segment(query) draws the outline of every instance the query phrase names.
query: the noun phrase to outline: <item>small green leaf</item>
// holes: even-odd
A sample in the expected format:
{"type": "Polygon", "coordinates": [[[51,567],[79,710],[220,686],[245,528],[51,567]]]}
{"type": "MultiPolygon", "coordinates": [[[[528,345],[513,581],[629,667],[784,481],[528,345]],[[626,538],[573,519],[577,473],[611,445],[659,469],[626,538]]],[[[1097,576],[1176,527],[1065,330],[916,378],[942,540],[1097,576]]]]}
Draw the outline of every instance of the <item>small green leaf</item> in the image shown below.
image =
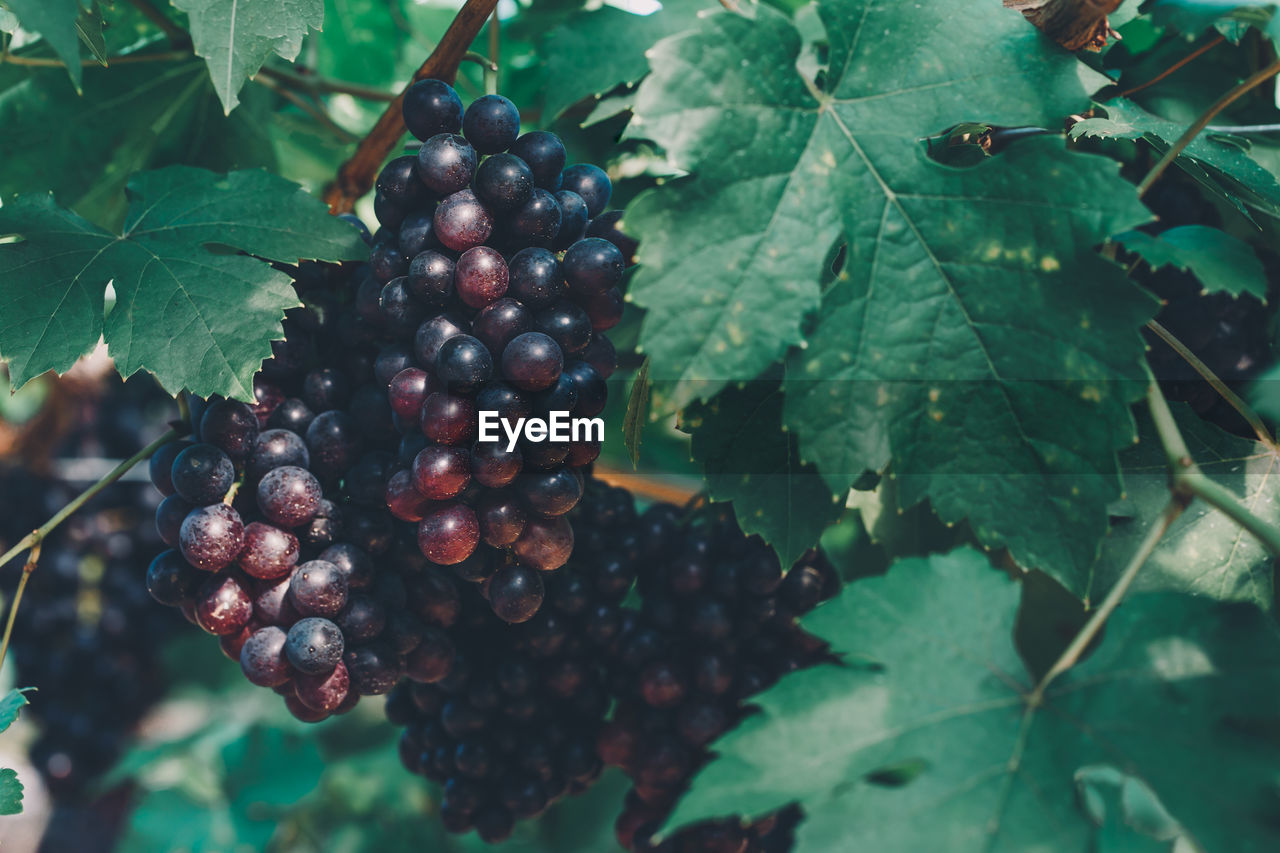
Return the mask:
{"type": "Polygon", "coordinates": [[[650,361],[646,356],[632,382],[623,423],[624,443],[634,467],[638,465],[641,439],[647,417],[650,394],[650,389],[648,377],[650,361]]]}
{"type": "Polygon", "coordinates": [[[1268,287],[1264,268],[1256,254],[1248,244],[1218,229],[1200,225],[1174,227],[1156,236],[1137,231],[1129,231],[1115,236],[1113,240],[1139,255],[1155,270],[1168,266],[1192,273],[1203,284],[1205,293],[1226,292],[1235,297],[1247,292],[1265,303],[1268,287]]]}
{"type": "Polygon", "coordinates": [[[752,700],[761,709],[713,745],[714,758],[695,778],[668,821],[669,830],[715,816],[765,814],[791,802],[800,802],[806,817],[796,830],[796,853],[843,850],[1015,853],[1030,850],[1085,851],[1099,834],[1099,803],[1082,785],[1108,764],[1143,782],[1126,803],[1125,821],[1135,832],[1165,836],[1174,825],[1203,850],[1273,850],[1280,845],[1275,778],[1280,746],[1272,736],[1280,705],[1280,640],[1269,618],[1253,607],[1169,594],[1133,595],[1111,616],[1097,650],[1050,685],[1033,705],[1033,686],[1012,641],[1020,588],[975,551],[964,549],[940,556],[898,561],[884,577],[860,579],[804,619],[803,626],[848,655],[846,667],[824,665],[797,672],[752,700]],[[885,785],[883,770],[905,767],[919,771],[885,785]]]}
{"type": "Polygon", "coordinates": [[[24,30],[40,34],[63,62],[72,81],[77,90],[81,88],[82,70],[79,47],[80,39],[77,26],[82,12],[82,0],[6,0],[6,4],[24,30]]]}
{"type": "Polygon", "coordinates": [[[287,60],[296,59],[308,30],[321,28],[324,15],[324,0],[173,0],[173,6],[189,14],[190,30],[196,53],[205,59],[215,89],[227,115],[239,104],[238,93],[246,81],[256,74],[273,52],[287,60]]]}
{"type": "Polygon", "coordinates": [[[29,704],[25,694],[36,689],[34,688],[12,688],[0,700],[0,732],[7,730],[18,718],[21,708],[29,704]]]}
{"type": "Polygon", "coordinates": [[[803,553],[817,543],[824,530],[842,514],[844,506],[819,475],[815,467],[800,462],[796,436],[782,427],[783,395],[777,379],[753,381],[724,389],[708,403],[690,405],[682,415],[680,429],[690,434],[692,457],[702,465],[712,501],[732,501],[740,527],[748,534],[758,534],[775,549],[784,566],[791,566],[803,553]]]}
{"type": "Polygon", "coordinates": [[[22,813],[23,807],[24,788],[14,769],[0,768],[0,816],[16,815],[22,813]]]}
{"type": "Polygon", "coordinates": [[[122,235],[108,234],[55,204],[50,196],[21,196],[0,207],[0,235],[18,235],[20,242],[0,244],[0,355],[9,360],[12,380],[17,387],[46,370],[65,371],[103,335],[122,375],[148,370],[172,393],[184,388],[200,395],[220,394],[252,400],[251,377],[270,352],[269,341],[280,336],[284,309],[297,303],[287,276],[248,254],[295,264],[299,259],[339,260],[361,258],[366,251],[351,226],[328,215],[324,205],[284,180],[259,171],[237,172],[224,176],[185,166],[138,174],[129,185],[133,204],[122,235]],[[103,322],[104,292],[108,281],[115,287],[116,305],[103,322]],[[208,251],[213,245],[234,248],[249,255],[208,251]]]}
{"type": "MultiPolygon", "coordinates": [[[[1189,144],[1174,162],[1194,180],[1225,199],[1248,218],[1252,208],[1280,217],[1280,180],[1247,154],[1250,144],[1245,139],[1217,134],[1201,134],[1189,144]]],[[[1089,118],[1073,125],[1070,132],[1072,138],[1091,136],[1104,138],[1146,139],[1158,153],[1166,152],[1187,128],[1183,125],[1152,115],[1128,99],[1118,98],[1104,104],[1107,118],[1089,118]]]]}
{"type": "Polygon", "coordinates": [[[1277,3],[1272,0],[1153,0],[1144,8],[1157,22],[1170,24],[1189,37],[1198,35],[1201,31],[1215,26],[1233,41],[1238,41],[1246,27],[1253,27],[1280,44],[1280,16],[1276,15],[1277,3]]]}
{"type": "Polygon", "coordinates": [[[77,33],[82,43],[88,48],[94,59],[104,66],[107,64],[108,54],[103,29],[103,19],[99,8],[95,0],[91,9],[85,11],[77,18],[76,25],[77,33]]]}

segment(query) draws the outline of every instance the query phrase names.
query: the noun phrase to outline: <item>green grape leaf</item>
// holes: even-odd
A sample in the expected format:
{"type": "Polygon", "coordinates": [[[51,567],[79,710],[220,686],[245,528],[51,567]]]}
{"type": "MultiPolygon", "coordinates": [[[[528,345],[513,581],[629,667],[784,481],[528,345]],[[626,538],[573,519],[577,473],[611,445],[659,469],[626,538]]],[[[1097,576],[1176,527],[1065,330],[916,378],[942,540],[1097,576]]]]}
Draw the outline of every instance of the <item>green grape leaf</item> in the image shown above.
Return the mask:
{"type": "Polygon", "coordinates": [[[831,491],[813,466],[801,463],[795,435],[782,426],[783,396],[777,380],[758,380],[726,388],[708,403],[690,405],[681,416],[680,429],[691,435],[691,454],[703,467],[712,501],[732,501],[740,527],[748,534],[757,534],[775,549],[784,566],[791,566],[803,553],[817,543],[823,531],[843,513],[843,501],[831,491]]]}
{"type": "Polygon", "coordinates": [[[1225,292],[1235,297],[1247,292],[1265,303],[1267,294],[1266,274],[1260,259],[1247,243],[1216,228],[1199,225],[1190,225],[1172,228],[1156,236],[1139,231],[1130,231],[1114,236],[1113,240],[1141,256],[1154,271],[1169,266],[1192,273],[1203,285],[1205,293],[1225,292]]]}
{"type": "MultiPolygon", "coordinates": [[[[648,73],[649,67],[645,54],[649,47],[666,37],[694,27],[699,12],[715,8],[714,0],[674,0],[663,4],[660,10],[648,15],[637,15],[609,6],[573,16],[570,20],[550,31],[542,42],[546,68],[543,105],[543,124],[549,124],[569,107],[585,98],[607,92],[618,85],[637,81],[648,73]]],[[[614,115],[628,107],[626,101],[614,102],[609,115],[614,115]]],[[[598,121],[609,116],[595,115],[591,120],[598,121]]]]}
{"type": "Polygon", "coordinates": [[[82,70],[79,45],[81,41],[78,26],[84,6],[82,0],[5,0],[5,4],[24,30],[39,34],[62,61],[77,91],[81,88],[82,70]]]}
{"type": "MultiPolygon", "coordinates": [[[[1242,138],[1217,134],[1202,134],[1189,144],[1174,162],[1187,174],[1207,189],[1225,199],[1244,215],[1252,219],[1251,208],[1280,217],[1280,180],[1248,155],[1249,143],[1242,138]]],[[[1103,106],[1108,117],[1086,119],[1073,125],[1070,132],[1073,139],[1088,136],[1104,138],[1144,139],[1161,155],[1168,150],[1187,128],[1149,113],[1131,101],[1119,97],[1103,106]]]]}
{"type": "Polygon", "coordinates": [[[15,770],[7,768],[0,768],[0,816],[7,816],[21,814],[23,809],[24,788],[15,770]]]}
{"type": "Polygon", "coordinates": [[[633,379],[623,423],[624,443],[634,468],[638,465],[642,435],[647,417],[650,389],[648,377],[650,360],[646,357],[633,379]]]}
{"type": "Polygon", "coordinates": [[[388,86],[397,81],[397,64],[402,47],[411,37],[397,22],[395,14],[389,11],[387,0],[324,0],[324,33],[312,40],[316,50],[315,69],[319,74],[343,80],[359,81],[364,86],[388,86]]]}
{"type": "Polygon", "coordinates": [[[76,22],[77,34],[81,41],[89,50],[96,61],[105,66],[108,60],[107,48],[103,28],[103,19],[101,11],[95,0],[91,8],[81,13],[76,22]]]}
{"type": "MultiPolygon", "coordinates": [[[[663,40],[648,51],[651,72],[640,85],[628,134],[661,144],[673,164],[693,176],[666,184],[637,198],[627,210],[627,222],[641,239],[640,263],[629,294],[647,310],[640,345],[653,356],[654,382],[681,381],[659,407],[668,412],[696,399],[707,399],[728,382],[754,378],[802,338],[801,323],[820,303],[825,260],[839,241],[850,241],[850,263],[864,264],[880,245],[909,241],[884,229],[927,227],[919,238],[950,238],[948,224],[918,221],[918,212],[946,212],[955,186],[966,179],[924,157],[919,140],[958,122],[978,119],[1001,124],[1055,123],[1087,103],[1088,93],[1108,82],[1045,39],[997,0],[942,0],[924,5],[837,0],[820,6],[830,45],[823,93],[797,71],[803,37],[793,22],[768,6],[757,7],[755,21],[722,11],[703,15],[694,30],[663,40]],[[901,207],[907,188],[921,193],[910,222],[881,220],[901,207]]],[[[974,241],[988,234],[980,217],[964,217],[974,241]]]]}
{"type": "MultiPolygon", "coordinates": [[[[1172,524],[1135,583],[1134,590],[1177,591],[1227,601],[1247,601],[1268,612],[1274,607],[1274,558],[1265,546],[1221,512],[1197,500],[1172,524]]],[[[1145,413],[1139,412],[1139,445],[1120,455],[1124,478],[1127,518],[1117,520],[1105,540],[1090,585],[1088,600],[1099,601],[1117,580],[1129,558],[1169,501],[1167,460],[1156,430],[1145,413]]],[[[1199,419],[1186,404],[1171,404],[1181,432],[1193,457],[1205,473],[1240,497],[1243,506],[1269,524],[1280,525],[1280,501],[1274,500],[1280,481],[1280,458],[1259,442],[1231,435],[1199,419]]]]}
{"type": "Polygon", "coordinates": [[[238,93],[246,81],[256,74],[273,52],[287,60],[296,59],[308,30],[321,28],[324,12],[324,0],[173,0],[173,5],[189,15],[191,34],[196,53],[206,60],[214,87],[227,115],[239,104],[238,93]]]}
{"type": "Polygon", "coordinates": [[[16,235],[19,242],[0,243],[0,355],[8,360],[15,387],[49,369],[63,372],[103,336],[122,376],[146,369],[173,393],[184,388],[202,396],[217,394],[252,400],[252,375],[270,353],[269,340],[280,337],[284,309],[297,304],[288,276],[249,254],[293,264],[300,259],[342,260],[362,257],[365,250],[353,228],[329,215],[324,205],[287,181],[256,170],[221,175],[184,166],[137,174],[129,185],[132,204],[122,235],[109,234],[55,204],[51,196],[22,195],[0,207],[0,235],[16,235]],[[110,281],[117,299],[104,321],[104,292],[110,281]]]}
{"type": "Polygon", "coordinates": [[[1033,687],[1012,641],[1020,588],[970,548],[944,555],[900,560],[885,576],[858,580],[804,619],[804,627],[849,655],[847,667],[824,665],[797,672],[752,700],[761,709],[712,746],[716,756],[697,776],[666,824],[671,829],[718,815],[762,815],[790,802],[802,803],[806,817],[796,830],[797,850],[950,851],[1088,850],[1098,834],[1096,786],[1099,766],[1112,766],[1140,780],[1147,791],[1147,808],[1131,797],[1125,804],[1127,826],[1165,832],[1172,821],[1193,845],[1204,850],[1269,850],[1280,845],[1274,782],[1280,747],[1272,736],[1280,703],[1280,639],[1270,619],[1253,607],[1172,594],[1135,595],[1111,616],[1097,650],[1050,685],[1038,706],[1029,702],[1033,687]]]}
{"type": "Polygon", "coordinates": [[[1144,9],[1157,22],[1171,25],[1188,36],[1198,35],[1203,30],[1215,27],[1236,43],[1247,27],[1253,27],[1280,44],[1280,16],[1276,15],[1277,3],[1272,0],[1151,0],[1144,9]]]}
{"type": "Polygon", "coordinates": [[[18,718],[21,708],[29,704],[26,693],[35,690],[35,688],[12,688],[0,700],[0,732],[6,731],[18,718]]]}
{"type": "Polygon", "coordinates": [[[121,64],[108,69],[86,68],[82,98],[60,73],[0,72],[0,123],[7,131],[0,135],[0,161],[8,165],[0,174],[0,198],[22,193],[51,192],[72,210],[106,228],[119,228],[127,210],[126,183],[135,172],[180,162],[218,171],[275,166],[275,155],[261,128],[269,122],[270,93],[251,91],[240,111],[225,117],[201,61],[193,58],[172,64],[121,64]],[[93,135],[94,145],[83,144],[85,134],[93,135]]]}

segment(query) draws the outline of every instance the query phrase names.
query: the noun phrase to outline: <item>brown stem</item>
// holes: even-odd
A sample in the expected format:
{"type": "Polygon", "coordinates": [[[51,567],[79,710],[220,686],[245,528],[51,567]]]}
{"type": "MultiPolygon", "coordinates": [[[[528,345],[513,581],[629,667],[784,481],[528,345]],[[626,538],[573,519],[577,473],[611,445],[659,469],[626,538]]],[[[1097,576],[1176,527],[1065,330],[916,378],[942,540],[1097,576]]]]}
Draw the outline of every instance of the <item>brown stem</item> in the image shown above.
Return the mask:
{"type": "Polygon", "coordinates": [[[192,44],[189,34],[170,19],[149,0],[130,0],[132,5],[136,7],[142,14],[164,32],[169,41],[176,47],[188,47],[192,44]]]}
{"type": "MultiPolygon", "coordinates": [[[[137,63],[146,63],[175,61],[191,57],[191,53],[187,51],[173,51],[162,53],[108,57],[107,66],[137,63]]],[[[59,59],[21,56],[10,53],[3,55],[2,62],[18,66],[59,68],[65,67],[65,63],[59,59]]],[[[85,67],[101,67],[101,63],[95,59],[83,59],[80,64],[85,67]]]]}
{"type": "Polygon", "coordinates": [[[2,639],[0,639],[0,668],[2,668],[11,640],[16,618],[26,586],[37,565],[40,556],[42,545],[42,541],[37,541],[32,547],[25,564],[9,608],[2,639]]]}
{"type": "MultiPolygon", "coordinates": [[[[405,131],[402,115],[403,91],[388,106],[373,128],[360,143],[355,153],[340,167],[335,181],[326,188],[324,198],[334,213],[349,212],[357,199],[364,195],[373,184],[378,170],[386,158],[396,147],[405,131]]],[[[498,0],[467,0],[432,53],[414,75],[409,85],[421,79],[433,78],[452,83],[456,77],[458,68],[470,45],[496,6],[498,0]]]]}
{"type": "Polygon", "coordinates": [[[314,93],[328,93],[345,94],[365,100],[388,102],[392,101],[397,97],[394,93],[375,88],[309,74],[304,74],[281,68],[264,67],[257,73],[290,87],[314,93]]]}
{"type": "Polygon", "coordinates": [[[1114,97],[1125,97],[1149,87],[1161,81],[1225,41],[1225,37],[1220,35],[1181,59],[1152,79],[1119,93],[1114,97]]]}
{"type": "Polygon", "coordinates": [[[260,75],[253,78],[253,82],[275,92],[311,116],[343,143],[351,143],[358,139],[355,135],[340,126],[320,107],[305,100],[292,91],[286,88],[265,75],[260,75]]]}
{"type": "Polygon", "coordinates": [[[1196,120],[1169,149],[1138,186],[1137,191],[1139,197],[1143,196],[1164,172],[1218,114],[1233,102],[1280,72],[1280,59],[1249,77],[1224,95],[1196,120]]]}

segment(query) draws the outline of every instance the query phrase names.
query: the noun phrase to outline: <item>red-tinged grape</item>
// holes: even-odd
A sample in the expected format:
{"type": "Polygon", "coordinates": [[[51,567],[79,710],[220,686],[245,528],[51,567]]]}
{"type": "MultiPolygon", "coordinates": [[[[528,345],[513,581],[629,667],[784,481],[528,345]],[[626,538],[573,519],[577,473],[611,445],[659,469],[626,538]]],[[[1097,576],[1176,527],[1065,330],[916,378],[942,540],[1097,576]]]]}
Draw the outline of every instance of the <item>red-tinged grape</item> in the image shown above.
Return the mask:
{"type": "Polygon", "coordinates": [[[471,469],[470,455],[465,448],[442,446],[430,446],[425,448],[415,457],[412,468],[412,486],[423,497],[431,501],[440,501],[454,498],[464,490],[471,480],[471,469]]]}
{"type": "Polygon", "coordinates": [[[515,489],[533,513],[545,517],[562,516],[576,506],[583,493],[583,483],[565,467],[544,472],[530,472],[522,474],[516,481],[515,489]]]}
{"type": "Polygon", "coordinates": [[[470,308],[483,308],[505,295],[509,285],[509,269],[500,252],[487,246],[478,245],[467,250],[458,258],[454,275],[454,286],[460,300],[470,308]]]}
{"type": "Polygon", "coordinates": [[[521,501],[503,489],[485,493],[479,500],[476,509],[482,540],[491,547],[505,547],[513,545],[523,531],[527,519],[527,515],[521,501]]]}
{"type": "Polygon", "coordinates": [[[414,482],[414,475],[409,469],[396,472],[388,481],[385,494],[385,502],[388,509],[397,519],[410,522],[418,522],[433,502],[416,489],[414,482]]]}
{"type": "Polygon", "coordinates": [[[240,462],[247,458],[252,449],[259,430],[257,416],[249,405],[239,401],[221,400],[207,407],[200,423],[200,434],[203,441],[220,449],[234,462],[240,462]]]}
{"type": "Polygon", "coordinates": [[[602,445],[600,441],[590,440],[588,441],[570,442],[569,450],[564,460],[564,464],[577,468],[581,468],[595,461],[601,453],[602,445]]]}
{"type": "Polygon", "coordinates": [[[418,541],[421,551],[430,561],[439,565],[449,565],[460,562],[470,556],[479,542],[479,526],[474,510],[463,504],[450,504],[427,513],[419,524],[418,541]]]}
{"type": "Polygon", "coordinates": [[[393,411],[410,424],[417,424],[426,398],[433,392],[434,381],[431,374],[414,367],[409,367],[397,374],[391,381],[388,391],[389,401],[393,411]]]}
{"type": "Polygon", "coordinates": [[[252,522],[245,528],[244,545],[238,557],[238,562],[242,570],[250,576],[261,579],[279,578],[291,572],[299,557],[299,542],[292,533],[262,522],[252,522]]]}
{"type": "Polygon", "coordinates": [[[241,648],[239,659],[242,671],[247,679],[255,685],[265,687],[276,687],[289,681],[293,676],[293,671],[285,654],[286,632],[277,626],[268,626],[259,629],[251,634],[241,648]]]}
{"type": "Polygon", "coordinates": [[[288,591],[288,602],[297,613],[305,617],[332,617],[339,613],[347,602],[348,582],[345,574],[337,565],[321,560],[312,560],[298,566],[292,574],[288,591]]]}
{"type": "Polygon", "coordinates": [[[298,527],[312,518],[319,507],[323,493],[319,481],[308,470],[294,466],[285,466],[271,470],[259,483],[256,496],[259,509],[273,523],[286,528],[298,527]]]}
{"type": "Polygon", "coordinates": [[[521,471],[523,464],[523,458],[519,448],[507,451],[504,439],[496,442],[478,442],[472,446],[471,461],[471,473],[477,483],[490,488],[499,489],[512,483],[521,471]]]}
{"type": "Polygon", "coordinates": [[[301,722],[314,723],[321,722],[330,716],[327,712],[317,711],[304,704],[292,690],[283,695],[285,705],[290,714],[301,722]]]}
{"type": "Polygon", "coordinates": [[[349,675],[345,664],[339,661],[331,672],[316,674],[299,674],[294,680],[294,691],[297,698],[302,704],[316,712],[333,713],[343,704],[347,697],[350,685],[349,675]]]}
{"type": "Polygon", "coordinates": [[[180,528],[179,544],[182,555],[192,566],[205,571],[216,572],[230,565],[236,558],[244,544],[244,528],[239,514],[231,507],[224,504],[214,504],[192,510],[184,520],[180,528]]]}
{"type": "Polygon", "coordinates": [[[471,190],[463,189],[445,198],[436,209],[433,221],[435,232],[440,242],[450,249],[461,252],[483,244],[492,233],[494,221],[492,213],[486,208],[471,190]]]}
{"type": "Polygon", "coordinates": [[[221,635],[218,638],[220,650],[228,659],[238,663],[244,646],[253,633],[253,626],[251,622],[237,632],[231,634],[221,635]]]}
{"type": "Polygon", "coordinates": [[[195,593],[195,615],[197,623],[204,631],[217,635],[237,634],[248,622],[252,615],[252,601],[247,591],[232,573],[220,573],[208,578],[195,593]]]}
{"type": "Polygon", "coordinates": [[[288,602],[287,594],[291,577],[285,576],[277,579],[258,582],[255,586],[255,592],[253,596],[253,620],[264,625],[275,625],[286,628],[300,617],[288,602]]]}
{"type": "Polygon", "coordinates": [[[537,612],[542,603],[545,593],[540,571],[517,564],[512,564],[499,569],[489,582],[489,600],[495,614],[504,621],[510,623],[525,622],[537,612]]]}
{"type": "Polygon", "coordinates": [[[477,411],[475,402],[470,398],[442,392],[433,392],[424,402],[420,418],[422,432],[429,439],[443,445],[465,444],[475,439],[477,431],[477,411]]]}
{"type": "Polygon", "coordinates": [[[502,355],[501,364],[503,376],[513,385],[521,390],[538,391],[551,387],[557,381],[564,366],[564,353],[555,341],[540,330],[519,335],[508,344],[502,355]]]}
{"type": "Polygon", "coordinates": [[[582,302],[582,306],[587,315],[592,328],[593,332],[602,332],[610,330],[620,323],[624,313],[625,301],[620,291],[616,288],[611,288],[604,292],[590,297],[582,302]]]}
{"type": "Polygon", "coordinates": [[[572,527],[563,516],[550,519],[530,519],[521,535],[514,545],[514,551],[519,560],[526,565],[545,571],[551,571],[564,565],[573,551],[574,535],[572,527]]]}

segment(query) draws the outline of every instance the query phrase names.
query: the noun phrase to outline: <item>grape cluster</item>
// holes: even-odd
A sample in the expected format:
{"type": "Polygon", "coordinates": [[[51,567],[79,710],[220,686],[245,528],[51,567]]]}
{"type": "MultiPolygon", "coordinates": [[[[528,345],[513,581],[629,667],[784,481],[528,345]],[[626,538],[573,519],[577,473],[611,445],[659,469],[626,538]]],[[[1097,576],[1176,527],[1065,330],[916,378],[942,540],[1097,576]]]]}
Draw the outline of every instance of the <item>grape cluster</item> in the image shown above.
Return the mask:
{"type": "Polygon", "coordinates": [[[832,566],[817,550],[808,553],[784,575],[775,553],[758,538],[743,535],[730,510],[717,507],[698,519],[664,503],[650,507],[638,519],[596,504],[585,518],[581,558],[596,561],[606,576],[636,576],[641,608],[626,619],[609,649],[610,686],[616,704],[611,720],[598,735],[597,752],[606,763],[624,769],[634,783],[615,828],[619,842],[628,849],[700,853],[786,850],[797,816],[792,809],[750,825],[728,820],[701,824],[653,845],[648,839],[664,819],[696,770],[709,758],[707,746],[741,720],[747,700],[789,672],[827,658],[824,645],[798,627],[795,619],[838,591],[839,580],[832,566]]]}
{"type": "Polygon", "coordinates": [[[377,356],[389,383],[389,400],[401,439],[398,468],[387,481],[386,503],[394,517],[417,525],[419,549],[434,565],[451,566],[460,578],[486,582],[491,609],[507,623],[531,619],[546,596],[544,573],[563,567],[573,549],[572,528],[565,517],[584,493],[580,469],[599,456],[599,441],[582,433],[569,442],[531,440],[526,433],[513,448],[500,428],[498,441],[480,441],[478,412],[492,412],[514,428],[521,418],[547,418],[552,411],[589,419],[602,412],[617,356],[604,332],[620,320],[623,300],[619,285],[636,245],[618,231],[618,215],[604,212],[613,188],[603,170],[588,164],[566,166],[566,148],[555,134],[539,130],[519,135],[520,115],[510,100],[494,94],[477,99],[464,111],[455,90],[438,80],[422,80],[408,91],[404,107],[405,124],[423,142],[415,155],[395,158],[380,172],[375,207],[382,228],[373,238],[368,276],[358,285],[356,307],[365,321],[381,328],[390,340],[377,356]]]}

